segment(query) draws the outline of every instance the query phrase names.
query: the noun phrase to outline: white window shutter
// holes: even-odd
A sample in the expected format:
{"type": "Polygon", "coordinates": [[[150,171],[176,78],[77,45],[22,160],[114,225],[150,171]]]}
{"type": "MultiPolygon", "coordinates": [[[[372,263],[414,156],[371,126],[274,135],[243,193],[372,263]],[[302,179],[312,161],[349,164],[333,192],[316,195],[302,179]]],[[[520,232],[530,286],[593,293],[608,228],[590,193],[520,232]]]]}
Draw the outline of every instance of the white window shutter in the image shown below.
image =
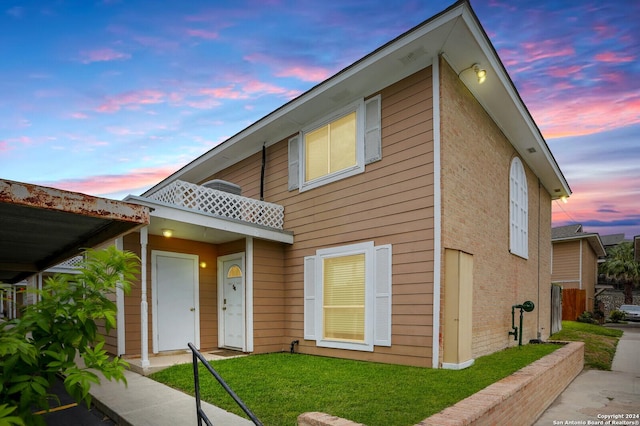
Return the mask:
{"type": "Polygon", "coordinates": [[[288,144],[288,189],[290,190],[299,189],[299,169],[300,171],[299,162],[300,137],[301,136],[297,135],[289,139],[288,144]]]}
{"type": "Polygon", "coordinates": [[[381,96],[378,95],[365,101],[365,164],[369,164],[373,162],[381,160],[382,156],[381,137],[381,96]]]}
{"type": "Polygon", "coordinates": [[[374,345],[381,346],[391,346],[391,312],[392,306],[391,302],[392,292],[392,245],[375,246],[375,292],[374,345]]]}
{"type": "Polygon", "coordinates": [[[304,339],[309,340],[316,340],[315,331],[316,326],[315,322],[316,316],[316,287],[315,279],[316,273],[315,269],[316,261],[316,256],[309,256],[304,258],[304,335],[304,339]]]}

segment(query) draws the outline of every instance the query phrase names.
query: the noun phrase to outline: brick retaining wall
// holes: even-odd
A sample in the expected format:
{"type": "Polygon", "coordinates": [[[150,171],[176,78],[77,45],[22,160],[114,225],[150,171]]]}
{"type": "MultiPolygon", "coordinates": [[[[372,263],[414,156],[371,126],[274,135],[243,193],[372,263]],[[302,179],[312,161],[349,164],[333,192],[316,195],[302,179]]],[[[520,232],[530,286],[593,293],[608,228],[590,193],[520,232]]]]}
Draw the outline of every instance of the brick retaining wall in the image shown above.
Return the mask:
{"type": "MultiPolygon", "coordinates": [[[[572,342],[509,376],[493,384],[450,407],[420,422],[418,426],[446,426],[512,424],[526,425],[534,423],[537,419],[583,369],[584,361],[584,344],[580,342],[572,342]]],[[[362,426],[361,424],[323,413],[302,413],[298,418],[298,426],[362,426]]]]}

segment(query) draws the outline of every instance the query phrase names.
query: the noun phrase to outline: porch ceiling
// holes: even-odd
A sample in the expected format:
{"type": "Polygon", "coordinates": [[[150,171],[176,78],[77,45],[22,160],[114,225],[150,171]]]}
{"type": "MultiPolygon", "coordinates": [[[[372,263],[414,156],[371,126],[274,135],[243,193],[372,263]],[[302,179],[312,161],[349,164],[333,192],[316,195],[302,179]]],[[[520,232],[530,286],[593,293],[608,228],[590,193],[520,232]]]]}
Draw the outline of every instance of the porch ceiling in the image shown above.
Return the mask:
{"type": "Polygon", "coordinates": [[[81,249],[96,246],[130,231],[149,222],[149,208],[124,202],[89,196],[84,194],[6,180],[0,180],[0,282],[14,283],[77,255],[81,249]]]}

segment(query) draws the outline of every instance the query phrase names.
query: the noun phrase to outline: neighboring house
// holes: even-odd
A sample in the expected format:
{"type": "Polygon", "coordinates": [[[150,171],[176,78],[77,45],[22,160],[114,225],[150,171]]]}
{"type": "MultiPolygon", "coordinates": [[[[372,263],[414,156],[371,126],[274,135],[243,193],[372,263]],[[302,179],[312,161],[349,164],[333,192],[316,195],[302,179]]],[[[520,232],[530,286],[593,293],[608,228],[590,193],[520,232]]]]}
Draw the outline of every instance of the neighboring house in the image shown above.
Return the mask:
{"type": "Polygon", "coordinates": [[[605,248],[598,233],[588,233],[583,231],[582,225],[578,224],[552,228],[552,246],[553,251],[552,262],[552,282],[559,284],[564,288],[573,288],[585,290],[586,294],[586,304],[578,312],[588,311],[593,313],[596,287],[598,280],[598,260],[606,256],[605,248]]]}
{"type": "Polygon", "coordinates": [[[621,234],[615,234],[601,235],[600,237],[603,245],[605,249],[606,250],[619,244],[626,241],[630,241],[625,239],[625,234],[623,233],[619,233],[621,234]]]}
{"type": "Polygon", "coordinates": [[[550,336],[551,201],[571,194],[569,186],[469,3],[463,0],[407,32],[223,142],[141,195],[126,200],[152,208],[150,226],[117,241],[120,247],[137,252],[142,259],[141,280],[130,295],[117,297],[120,310],[117,344],[110,349],[123,356],[141,356],[143,366],[150,366],[149,354],[185,349],[189,340],[206,352],[222,347],[255,354],[293,349],[301,353],[429,367],[462,368],[472,364],[475,358],[517,344],[512,335],[512,306],[531,300],[536,304],[534,312],[524,314],[523,341],[550,336]]]}

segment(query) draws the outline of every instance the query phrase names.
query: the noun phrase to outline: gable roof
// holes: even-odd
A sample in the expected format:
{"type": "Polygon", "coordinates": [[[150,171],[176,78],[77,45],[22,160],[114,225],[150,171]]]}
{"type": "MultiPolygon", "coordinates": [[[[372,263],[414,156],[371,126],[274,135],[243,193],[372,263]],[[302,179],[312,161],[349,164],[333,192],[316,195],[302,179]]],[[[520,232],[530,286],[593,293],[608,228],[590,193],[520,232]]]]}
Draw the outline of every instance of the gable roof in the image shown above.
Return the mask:
{"type": "Polygon", "coordinates": [[[592,248],[597,257],[603,257],[607,255],[601,239],[598,233],[592,233],[582,232],[582,224],[573,224],[565,226],[552,228],[552,243],[578,240],[585,239],[592,248]]]}
{"type": "Polygon", "coordinates": [[[479,86],[474,73],[462,73],[461,79],[511,142],[522,158],[538,177],[553,199],[568,197],[571,193],[569,186],[534,120],[524,104],[496,51],[467,0],[461,0],[379,48],[251,125],[196,159],[145,192],[143,197],[178,179],[196,183],[260,151],[264,147],[276,143],[298,132],[301,127],[338,108],[376,92],[430,65],[442,54],[457,74],[476,63],[488,72],[485,83],[479,86]]]}
{"type": "Polygon", "coordinates": [[[582,224],[574,224],[558,227],[554,227],[551,234],[552,240],[557,239],[575,236],[578,232],[582,232],[582,224]]]}
{"type": "Polygon", "coordinates": [[[625,235],[624,233],[620,233],[618,234],[614,234],[602,235],[601,237],[603,245],[608,246],[613,246],[625,241],[625,235]]]}
{"type": "Polygon", "coordinates": [[[96,246],[149,222],[149,211],[147,207],[109,199],[100,198],[78,193],[24,183],[0,179],[0,270],[0,282],[12,284],[77,255],[81,249],[96,246]]]}

